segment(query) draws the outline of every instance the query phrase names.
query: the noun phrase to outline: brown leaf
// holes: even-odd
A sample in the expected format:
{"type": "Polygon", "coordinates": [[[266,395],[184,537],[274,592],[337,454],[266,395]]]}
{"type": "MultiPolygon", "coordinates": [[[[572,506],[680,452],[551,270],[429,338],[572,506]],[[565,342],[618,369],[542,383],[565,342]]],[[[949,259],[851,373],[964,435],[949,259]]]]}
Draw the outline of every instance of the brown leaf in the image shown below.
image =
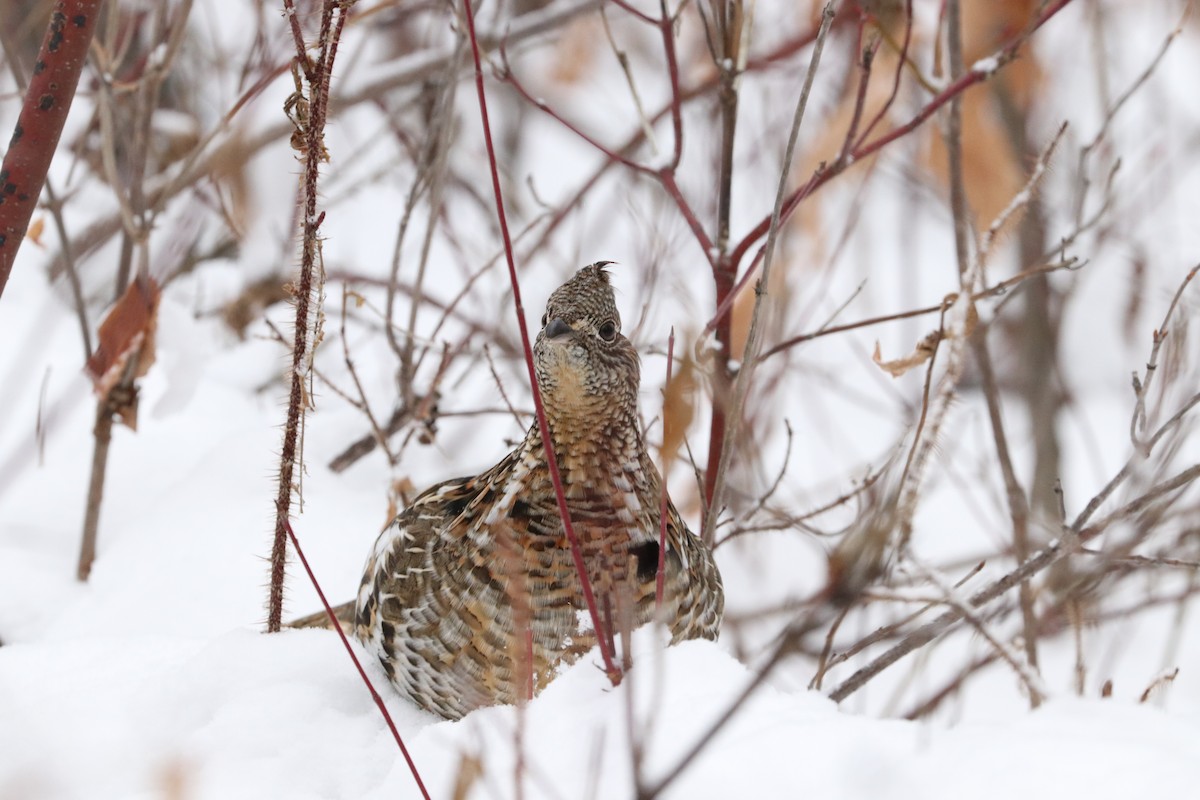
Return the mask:
{"type": "Polygon", "coordinates": [[[875,363],[895,378],[903,375],[912,369],[929,360],[935,351],[938,343],[942,337],[941,331],[935,330],[925,337],[908,356],[898,359],[887,361],[882,360],[880,346],[877,340],[872,358],[875,363]]]}
{"type": "Polygon", "coordinates": [[[550,73],[551,79],[560,84],[573,85],[592,75],[598,43],[604,42],[605,38],[601,25],[593,17],[583,17],[567,26],[559,36],[553,61],[554,66],[550,73]]]}
{"type": "Polygon", "coordinates": [[[483,763],[478,755],[463,752],[460,757],[459,767],[455,777],[455,782],[451,796],[455,800],[465,800],[471,794],[471,790],[483,776],[483,763]]]}
{"type": "Polygon", "coordinates": [[[1173,671],[1159,676],[1149,685],[1141,695],[1138,702],[1143,704],[1150,700],[1153,695],[1164,686],[1173,683],[1179,674],[1179,668],[1175,667],[1173,671]]]}
{"type": "Polygon", "coordinates": [[[690,357],[675,358],[670,382],[666,386],[664,400],[664,435],[662,449],[662,456],[664,467],[672,462],[680,448],[693,419],[695,411],[695,390],[696,386],[694,365],[690,357]]]}
{"type": "Polygon", "coordinates": [[[210,161],[211,167],[210,176],[220,189],[217,195],[221,211],[231,232],[240,239],[252,222],[256,207],[252,184],[247,173],[249,162],[255,152],[242,134],[234,132],[228,141],[217,150],[210,161]]]}
{"type": "Polygon", "coordinates": [[[271,274],[245,287],[240,295],[222,309],[222,317],[226,324],[243,340],[250,325],[260,319],[265,311],[270,305],[290,299],[293,295],[291,287],[280,274],[271,274]]]}
{"type": "Polygon", "coordinates": [[[44,216],[39,215],[33,220],[28,229],[25,238],[40,248],[44,246],[41,240],[45,225],[44,216]]]}
{"type": "Polygon", "coordinates": [[[108,313],[100,325],[98,347],[86,363],[86,371],[92,379],[97,396],[112,403],[114,411],[127,426],[136,429],[136,391],[133,385],[134,380],[145,375],[155,360],[155,335],[158,304],[161,296],[161,289],[153,278],[133,280],[124,294],[108,313]]]}

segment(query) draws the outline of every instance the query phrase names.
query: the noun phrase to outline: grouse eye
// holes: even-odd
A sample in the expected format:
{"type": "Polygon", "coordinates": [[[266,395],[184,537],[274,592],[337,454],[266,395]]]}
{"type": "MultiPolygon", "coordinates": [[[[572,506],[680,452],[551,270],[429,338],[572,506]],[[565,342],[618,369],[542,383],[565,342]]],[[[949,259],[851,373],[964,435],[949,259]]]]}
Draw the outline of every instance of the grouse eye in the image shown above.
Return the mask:
{"type": "Polygon", "coordinates": [[[611,342],[615,340],[616,336],[616,325],[611,319],[602,324],[598,331],[598,335],[606,342],[611,342]]]}
{"type": "Polygon", "coordinates": [[[543,329],[546,325],[548,320],[548,313],[544,313],[541,319],[541,326],[543,329]]]}

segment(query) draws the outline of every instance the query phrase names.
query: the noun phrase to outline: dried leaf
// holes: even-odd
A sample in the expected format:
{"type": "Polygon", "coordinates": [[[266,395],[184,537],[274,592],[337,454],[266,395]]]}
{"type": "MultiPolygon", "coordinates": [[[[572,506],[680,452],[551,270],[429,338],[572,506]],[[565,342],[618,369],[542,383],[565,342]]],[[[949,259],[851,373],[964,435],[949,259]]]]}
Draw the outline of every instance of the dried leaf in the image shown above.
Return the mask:
{"type": "Polygon", "coordinates": [[[559,37],[553,62],[554,66],[550,73],[551,79],[557,83],[567,85],[574,85],[592,76],[598,43],[605,42],[605,37],[600,25],[594,17],[585,16],[567,26],[564,32],[559,37]]]}
{"type": "Polygon", "coordinates": [[[877,340],[872,358],[879,367],[894,377],[899,377],[930,359],[942,337],[941,331],[935,330],[925,337],[908,356],[899,359],[888,361],[882,360],[880,345],[877,340]]]}
{"type": "Polygon", "coordinates": [[[666,386],[664,400],[664,436],[662,448],[662,457],[664,465],[672,462],[679,450],[694,418],[695,408],[695,391],[696,385],[694,365],[690,357],[685,356],[675,360],[670,382],[666,386]]]}
{"type": "Polygon", "coordinates": [[[465,800],[470,794],[472,789],[483,775],[483,766],[482,761],[477,755],[463,752],[461,756],[459,766],[451,796],[455,800],[465,800]]]}
{"type": "Polygon", "coordinates": [[[1179,668],[1175,667],[1172,671],[1163,674],[1157,677],[1144,691],[1139,699],[1139,703],[1143,704],[1150,700],[1161,688],[1174,682],[1179,673],[1179,668]]]}
{"type": "Polygon", "coordinates": [[[112,403],[114,412],[132,429],[136,429],[137,394],[132,382],[145,375],[155,360],[155,335],[158,305],[161,295],[160,287],[153,278],[133,280],[124,294],[108,313],[100,325],[98,348],[87,361],[86,370],[92,380],[97,396],[112,403]]]}
{"type": "Polygon", "coordinates": [[[251,180],[248,174],[248,163],[256,153],[242,134],[235,131],[228,141],[217,150],[210,161],[211,167],[210,176],[221,190],[216,194],[227,226],[236,237],[240,238],[253,221],[256,207],[251,180]]]}
{"type": "Polygon", "coordinates": [[[33,220],[28,229],[25,238],[30,241],[39,248],[44,246],[41,240],[45,225],[44,216],[40,215],[33,220]]]}
{"type": "Polygon", "coordinates": [[[273,304],[287,300],[293,296],[290,286],[281,275],[271,274],[245,287],[240,295],[222,309],[222,317],[226,324],[238,335],[239,339],[245,339],[248,327],[262,317],[266,308],[273,304]]]}

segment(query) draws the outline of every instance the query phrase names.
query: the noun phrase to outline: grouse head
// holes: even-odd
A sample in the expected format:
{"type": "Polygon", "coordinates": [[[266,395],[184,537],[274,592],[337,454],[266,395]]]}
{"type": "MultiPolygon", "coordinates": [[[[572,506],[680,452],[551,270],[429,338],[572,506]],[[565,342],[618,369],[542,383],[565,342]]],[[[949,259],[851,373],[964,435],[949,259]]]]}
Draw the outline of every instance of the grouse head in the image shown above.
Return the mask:
{"type": "Polygon", "coordinates": [[[623,417],[635,412],[640,376],[639,361],[635,348],[621,332],[621,321],[605,265],[612,263],[602,261],[584,267],[550,295],[534,349],[538,381],[547,410],[552,416],[577,415],[595,420],[620,412],[623,417]]]}

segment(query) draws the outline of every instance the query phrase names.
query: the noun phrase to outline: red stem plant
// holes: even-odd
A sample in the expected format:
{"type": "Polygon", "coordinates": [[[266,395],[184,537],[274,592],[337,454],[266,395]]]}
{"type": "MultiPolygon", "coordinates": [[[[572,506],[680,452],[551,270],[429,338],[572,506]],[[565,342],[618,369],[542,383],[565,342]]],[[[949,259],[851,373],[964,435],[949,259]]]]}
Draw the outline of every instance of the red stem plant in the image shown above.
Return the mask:
{"type": "Polygon", "coordinates": [[[334,610],[328,601],[302,549],[289,520],[284,519],[285,531],[293,546],[301,563],[313,586],[331,623],[331,627],[336,631],[342,644],[385,721],[423,797],[429,800],[430,796],[415,764],[384,702],[364,669],[346,635],[334,610]]]}
{"type": "Polygon", "coordinates": [[[24,102],[0,169],[0,297],[3,292],[40,195],[78,84],[95,27],[101,0],[59,0],[52,11],[49,25],[25,93],[24,102]]]}
{"type": "MultiPolygon", "coordinates": [[[[757,272],[767,247],[760,244],[748,266],[741,268],[748,254],[770,231],[773,215],[768,213],[735,243],[729,244],[728,220],[730,212],[727,199],[719,201],[717,233],[711,235],[676,180],[683,149],[682,103],[689,94],[681,89],[675,45],[676,19],[661,1],[659,17],[651,17],[621,0],[611,1],[636,19],[660,30],[672,96],[666,112],[671,116],[674,141],[672,159],[663,167],[650,167],[627,155],[643,136],[638,133],[619,151],[605,146],[529,91],[507,66],[501,75],[521,96],[603,154],[607,165],[618,164],[658,182],[686,223],[711,270],[716,293],[714,314],[704,331],[715,335],[721,357],[714,361],[710,375],[713,399],[709,431],[709,450],[704,477],[705,513],[704,536],[711,543],[720,508],[714,507],[725,439],[737,430],[726,421],[735,371],[730,364],[732,336],[730,308],[757,272]]],[[[929,99],[911,119],[868,141],[895,99],[911,38],[911,4],[906,4],[907,20],[900,60],[890,99],[860,132],[862,101],[870,72],[870,55],[863,58],[856,112],[838,156],[830,162],[823,162],[807,181],[785,197],[779,216],[779,224],[786,224],[805,200],[854,164],[869,157],[922,126],[941,108],[1015,59],[1027,39],[1073,0],[1055,0],[988,60],[972,67],[929,99]]],[[[722,116],[722,169],[718,178],[719,198],[727,198],[735,130],[736,104],[735,81],[741,73],[763,67],[740,51],[740,14],[729,0],[716,0],[713,24],[721,37],[723,51],[714,54],[718,69],[717,84],[722,116]]],[[[835,26],[856,18],[861,29],[868,17],[853,3],[845,3],[832,21],[835,26]]]]}
{"type": "Polygon", "coordinates": [[[611,634],[602,623],[596,601],[587,572],[578,538],[573,529],[541,395],[516,272],[513,246],[507,223],[497,161],[492,137],[484,87],[480,51],[475,29],[474,16],[470,0],[463,0],[464,15],[469,36],[474,64],[475,78],[482,128],[487,151],[498,221],[502,236],[505,256],[514,297],[514,306],[538,424],[559,511],[570,546],[573,560],[580,579],[585,601],[593,626],[606,673],[614,685],[620,681],[621,671],[615,666],[611,645],[611,634]]]}

